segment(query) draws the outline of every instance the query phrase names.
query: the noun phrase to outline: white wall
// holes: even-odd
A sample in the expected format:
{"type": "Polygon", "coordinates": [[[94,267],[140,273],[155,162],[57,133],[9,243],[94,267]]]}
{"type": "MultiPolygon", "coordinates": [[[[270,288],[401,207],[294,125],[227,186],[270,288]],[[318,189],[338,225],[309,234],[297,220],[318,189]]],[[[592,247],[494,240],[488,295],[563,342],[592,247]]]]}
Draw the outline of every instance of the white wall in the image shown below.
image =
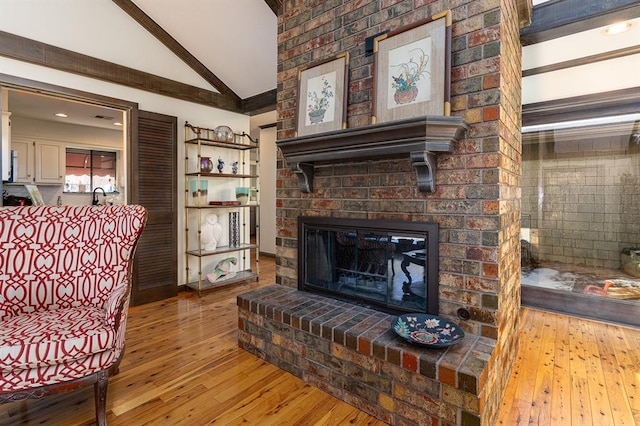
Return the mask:
{"type": "Polygon", "coordinates": [[[276,176],[277,148],[276,144],[277,134],[277,130],[275,126],[262,129],[259,127],[273,125],[278,121],[276,111],[269,112],[252,116],[250,122],[251,132],[251,136],[259,139],[260,145],[260,251],[264,253],[276,255],[276,176]]]}
{"type": "Polygon", "coordinates": [[[260,131],[260,202],[261,206],[260,213],[260,248],[261,252],[267,253],[275,255],[276,251],[276,172],[277,148],[275,143],[276,139],[276,127],[269,127],[260,131]]]}
{"type": "Polygon", "coordinates": [[[123,150],[123,139],[122,130],[111,130],[93,127],[33,119],[12,115],[11,120],[12,134],[29,138],[44,139],[51,141],[61,142],[76,146],[86,148],[97,147],[123,150]]]}

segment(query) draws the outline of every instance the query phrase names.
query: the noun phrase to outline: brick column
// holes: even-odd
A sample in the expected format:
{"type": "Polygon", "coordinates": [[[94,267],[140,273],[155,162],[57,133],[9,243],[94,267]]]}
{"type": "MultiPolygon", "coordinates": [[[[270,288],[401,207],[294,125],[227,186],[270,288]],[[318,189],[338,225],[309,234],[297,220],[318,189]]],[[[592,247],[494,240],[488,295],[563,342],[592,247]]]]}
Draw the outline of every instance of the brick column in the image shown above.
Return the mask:
{"type": "Polygon", "coordinates": [[[294,136],[298,69],[310,63],[348,50],[350,55],[348,106],[348,127],[370,124],[372,107],[373,57],[365,55],[364,39],[386,30],[394,30],[449,9],[452,13],[452,114],[462,116],[470,125],[470,129],[451,155],[440,155],[437,162],[436,192],[432,194],[419,193],[409,159],[402,158],[318,165],[312,194],[301,194],[296,178],[280,156],[278,163],[277,194],[277,282],[295,288],[297,247],[296,220],[301,214],[340,217],[397,219],[439,222],[440,228],[440,315],[460,322],[467,332],[496,340],[496,346],[485,368],[486,385],[478,418],[485,424],[492,424],[517,350],[517,332],[519,328],[520,284],[519,234],[521,145],[520,137],[521,57],[516,0],[486,0],[464,1],[425,0],[421,1],[363,0],[294,1],[286,0],[279,20],[278,107],[278,140],[294,136]],[[470,321],[460,321],[455,314],[460,307],[471,311],[470,321]]]}

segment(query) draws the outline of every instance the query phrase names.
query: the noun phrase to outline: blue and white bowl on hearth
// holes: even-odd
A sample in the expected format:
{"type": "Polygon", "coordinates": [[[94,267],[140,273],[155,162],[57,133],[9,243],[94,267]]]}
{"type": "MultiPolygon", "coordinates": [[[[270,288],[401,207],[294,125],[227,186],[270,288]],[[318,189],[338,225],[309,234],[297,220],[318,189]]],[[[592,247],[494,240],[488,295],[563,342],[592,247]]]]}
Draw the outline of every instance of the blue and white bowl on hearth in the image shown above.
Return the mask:
{"type": "Polygon", "coordinates": [[[417,313],[402,314],[392,321],[392,328],[394,332],[411,343],[422,346],[434,348],[442,348],[450,346],[459,342],[464,338],[464,332],[460,326],[451,321],[434,315],[417,313]]]}

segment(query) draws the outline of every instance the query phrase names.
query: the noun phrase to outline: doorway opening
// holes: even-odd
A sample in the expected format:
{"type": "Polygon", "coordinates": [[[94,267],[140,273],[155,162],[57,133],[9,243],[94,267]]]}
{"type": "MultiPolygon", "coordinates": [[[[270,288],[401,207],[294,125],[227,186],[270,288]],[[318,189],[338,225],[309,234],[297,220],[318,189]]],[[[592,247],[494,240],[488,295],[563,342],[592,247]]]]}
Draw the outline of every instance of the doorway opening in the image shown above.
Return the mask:
{"type": "Polygon", "coordinates": [[[90,193],[72,193],[65,191],[66,179],[66,149],[104,150],[116,154],[119,163],[117,173],[118,191],[123,202],[134,202],[134,195],[129,191],[131,179],[132,142],[137,124],[137,104],[86,92],[0,74],[1,104],[3,115],[10,122],[2,136],[8,141],[2,152],[3,170],[10,169],[11,173],[0,183],[3,194],[24,195],[24,184],[37,184],[46,204],[55,204],[58,197],[62,198],[64,204],[90,204],[90,193]],[[37,174],[44,171],[51,173],[37,174]]]}

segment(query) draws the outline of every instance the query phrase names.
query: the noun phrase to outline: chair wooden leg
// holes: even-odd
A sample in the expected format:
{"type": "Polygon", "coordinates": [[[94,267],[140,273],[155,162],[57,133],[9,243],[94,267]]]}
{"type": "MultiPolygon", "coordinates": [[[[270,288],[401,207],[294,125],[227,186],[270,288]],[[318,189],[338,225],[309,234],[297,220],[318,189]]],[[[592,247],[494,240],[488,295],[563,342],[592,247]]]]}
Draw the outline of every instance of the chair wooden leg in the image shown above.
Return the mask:
{"type": "Polygon", "coordinates": [[[97,426],[107,426],[106,415],[106,403],[107,391],[108,379],[109,375],[107,370],[103,370],[97,373],[97,380],[94,385],[95,408],[96,422],[97,426]]]}
{"type": "Polygon", "coordinates": [[[119,367],[124,355],[125,350],[123,348],[120,355],[112,367],[109,368],[108,373],[109,376],[114,376],[119,374],[119,367]]]}

